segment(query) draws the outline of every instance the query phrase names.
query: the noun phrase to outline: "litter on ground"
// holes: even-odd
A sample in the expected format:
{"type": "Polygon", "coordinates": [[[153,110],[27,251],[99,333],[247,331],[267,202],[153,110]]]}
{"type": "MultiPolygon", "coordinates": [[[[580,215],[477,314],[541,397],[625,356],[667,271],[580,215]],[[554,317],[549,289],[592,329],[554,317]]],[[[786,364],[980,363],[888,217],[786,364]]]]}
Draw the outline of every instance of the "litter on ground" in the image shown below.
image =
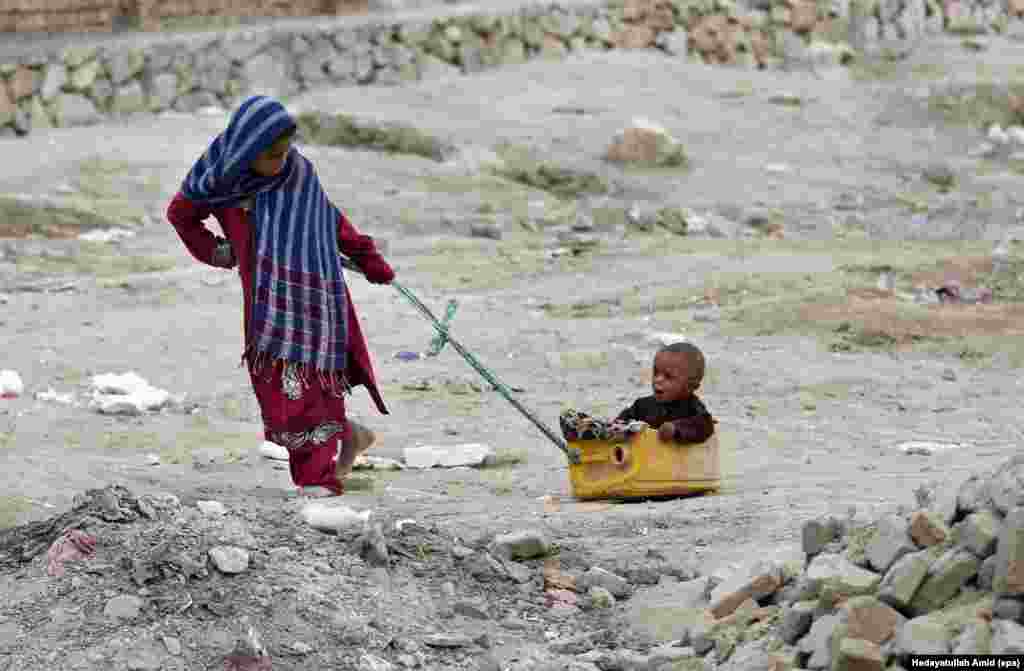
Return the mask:
{"type": "Polygon", "coordinates": [[[133,372],[122,374],[101,374],[92,378],[93,396],[93,405],[102,414],[125,415],[139,415],[146,411],[161,409],[171,400],[168,392],[151,386],[148,382],[133,372]]]}
{"type": "Polygon", "coordinates": [[[285,447],[269,441],[264,441],[259,448],[260,455],[268,459],[280,461],[289,461],[288,451],[285,447]]]}
{"type": "Polygon", "coordinates": [[[24,391],[24,385],[22,380],[18,373],[12,370],[2,370],[0,373],[0,398],[13,398],[21,395],[24,391]]]}
{"type": "Polygon", "coordinates": [[[410,468],[425,469],[436,467],[451,468],[463,466],[482,466],[493,461],[496,457],[495,449],[487,445],[476,443],[443,446],[425,445],[405,448],[404,453],[405,465],[410,468]]]}
{"type": "Polygon", "coordinates": [[[965,443],[945,443],[926,441],[911,441],[898,444],[898,448],[904,453],[910,455],[917,455],[928,456],[938,452],[952,450],[965,449],[971,446],[965,443]]]}

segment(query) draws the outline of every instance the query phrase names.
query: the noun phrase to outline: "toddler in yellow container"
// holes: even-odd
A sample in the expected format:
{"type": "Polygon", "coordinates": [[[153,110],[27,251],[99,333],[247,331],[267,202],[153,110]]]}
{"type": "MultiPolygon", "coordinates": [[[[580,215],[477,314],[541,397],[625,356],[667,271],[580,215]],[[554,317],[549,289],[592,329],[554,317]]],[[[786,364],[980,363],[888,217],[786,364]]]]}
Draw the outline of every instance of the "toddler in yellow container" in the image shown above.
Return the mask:
{"type": "Polygon", "coordinates": [[[689,343],[678,342],[662,347],[655,355],[653,366],[652,395],[640,398],[620,413],[614,422],[608,424],[573,410],[568,410],[561,415],[560,422],[563,433],[568,441],[592,439],[601,440],[633,434],[648,426],[657,430],[660,440],[691,444],[705,442],[714,434],[716,422],[695,393],[702,383],[705,370],[705,359],[700,349],[689,343]]]}

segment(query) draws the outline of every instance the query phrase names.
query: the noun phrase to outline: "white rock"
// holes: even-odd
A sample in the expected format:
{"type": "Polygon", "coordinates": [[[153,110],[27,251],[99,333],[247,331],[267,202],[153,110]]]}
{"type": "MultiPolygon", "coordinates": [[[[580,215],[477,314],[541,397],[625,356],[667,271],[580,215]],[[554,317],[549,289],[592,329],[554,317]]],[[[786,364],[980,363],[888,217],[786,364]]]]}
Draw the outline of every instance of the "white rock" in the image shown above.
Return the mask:
{"type": "Polygon", "coordinates": [[[648,333],[647,340],[649,343],[663,346],[667,346],[674,343],[686,341],[686,337],[682,334],[663,332],[648,333]]]}
{"type": "Polygon", "coordinates": [[[24,392],[24,385],[22,380],[18,373],[12,370],[2,370],[0,373],[0,397],[7,396],[18,396],[24,392]]]}
{"type": "Polygon", "coordinates": [[[405,448],[404,453],[404,458],[406,466],[411,468],[424,469],[432,468],[436,466],[448,468],[462,466],[480,466],[497,457],[493,447],[484,444],[476,443],[444,446],[436,446],[428,445],[405,448]]]}
{"type": "Polygon", "coordinates": [[[111,228],[112,229],[96,230],[81,234],[78,236],[80,240],[91,242],[112,242],[133,237],[135,236],[135,232],[127,229],[111,228]]]}
{"type": "Polygon", "coordinates": [[[404,466],[399,462],[393,459],[360,455],[355,460],[353,466],[353,470],[403,470],[404,466]]]}
{"type": "Polygon", "coordinates": [[[963,443],[943,443],[928,441],[910,441],[899,444],[898,447],[904,454],[913,454],[926,456],[931,455],[937,452],[961,449],[968,449],[970,445],[963,443]]]}
{"type": "Polygon", "coordinates": [[[209,556],[218,570],[227,574],[237,574],[245,571],[249,565],[250,556],[248,551],[242,548],[231,546],[219,546],[212,548],[209,552],[209,556]]]}
{"type": "Polygon", "coordinates": [[[328,532],[357,531],[367,528],[372,514],[371,510],[358,512],[348,506],[338,505],[329,505],[319,501],[311,501],[299,512],[302,519],[310,526],[318,530],[328,532]]]}
{"type": "Polygon", "coordinates": [[[207,500],[197,501],[196,506],[204,515],[213,517],[227,515],[227,508],[220,501],[207,500]]]}
{"type": "Polygon", "coordinates": [[[1006,134],[1009,140],[1015,144],[1024,146],[1024,127],[1016,126],[1012,126],[1006,129],[1006,134]]]}
{"type": "Polygon", "coordinates": [[[115,414],[138,415],[145,411],[159,409],[170,401],[170,393],[154,387],[134,372],[123,374],[105,374],[94,376],[92,380],[93,394],[93,404],[102,414],[115,414]]]}
{"type": "Polygon", "coordinates": [[[58,393],[51,388],[46,391],[36,393],[36,399],[42,401],[54,402],[64,404],[74,404],[74,399],[73,395],[69,393],[63,394],[58,393]]]}
{"type": "Polygon", "coordinates": [[[1010,143],[1010,138],[1006,131],[998,124],[995,124],[989,128],[987,136],[988,140],[998,145],[1004,145],[1010,143]]]}
{"type": "Polygon", "coordinates": [[[259,452],[264,458],[281,461],[288,461],[289,459],[288,451],[285,447],[269,441],[264,441],[259,448],[259,452]]]}

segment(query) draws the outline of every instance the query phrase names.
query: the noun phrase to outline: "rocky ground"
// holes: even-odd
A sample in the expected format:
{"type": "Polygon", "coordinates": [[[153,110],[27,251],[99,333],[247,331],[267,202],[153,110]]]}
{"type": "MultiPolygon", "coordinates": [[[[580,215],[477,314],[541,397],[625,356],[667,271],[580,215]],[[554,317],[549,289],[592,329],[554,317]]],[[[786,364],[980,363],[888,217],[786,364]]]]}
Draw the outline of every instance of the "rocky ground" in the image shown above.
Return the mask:
{"type": "Polygon", "coordinates": [[[2,140],[2,186],[8,238],[0,246],[3,367],[20,373],[25,393],[0,402],[0,522],[13,528],[0,534],[0,668],[215,669],[235,650],[250,667],[301,668],[709,668],[882,668],[914,652],[974,645],[1019,653],[1019,513],[1018,412],[1021,261],[1011,241],[1004,268],[993,268],[992,246],[1020,225],[1022,146],[986,126],[1015,122],[1004,88],[1021,84],[1022,43],[1002,37],[977,39],[980,50],[951,38],[923,45],[906,61],[865,64],[815,77],[681,64],[647,53],[603,53],[407,87],[332,90],[289,101],[298,111],[414,126],[386,153],[355,146],[306,145],[329,192],[362,229],[385,240],[401,282],[440,314],[448,298],[459,300],[452,333],[551,427],[566,405],[610,415],[647,390],[651,355],[665,332],[680,334],[702,346],[710,363],[702,395],[719,420],[726,480],[719,496],[625,504],[572,501],[564,459],[508,402],[490,390],[452,349],[414,362],[395,359],[397,351],[426,349],[433,330],[395,291],[352,278],[351,285],[391,415],[380,417],[360,390],[351,411],[379,432],[376,456],[399,458],[411,444],[488,443],[502,456],[493,468],[364,473],[342,501],[380,525],[332,534],[310,527],[281,467],[261,456],[258,410],[239,367],[241,290],[233,275],[195,264],[161,214],[189,165],[226,118],[179,115],[2,140]],[[604,161],[612,137],[636,115],[663,125],[686,148],[687,164],[647,169],[604,161]],[[87,403],[91,376],[132,371],[172,396],[164,409],[133,416],[102,415],[87,403]],[[68,561],[63,577],[48,575],[46,550],[67,527],[80,528],[87,561],[68,561]],[[113,226],[135,234],[112,242],[82,242],[78,233],[113,226]],[[962,301],[939,304],[934,290],[960,280],[962,301]],[[447,149],[435,158],[413,154],[424,138],[447,149]],[[978,287],[992,290],[989,304],[970,301],[978,287]]]}

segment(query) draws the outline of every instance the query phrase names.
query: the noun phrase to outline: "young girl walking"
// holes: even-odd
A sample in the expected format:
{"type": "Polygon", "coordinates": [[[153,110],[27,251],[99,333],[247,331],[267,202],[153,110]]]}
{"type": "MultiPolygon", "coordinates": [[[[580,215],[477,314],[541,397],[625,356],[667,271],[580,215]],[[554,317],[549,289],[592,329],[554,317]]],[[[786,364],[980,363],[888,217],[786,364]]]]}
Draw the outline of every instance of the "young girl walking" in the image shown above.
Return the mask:
{"type": "Polygon", "coordinates": [[[168,208],[167,217],[192,255],[199,261],[215,267],[238,268],[244,293],[244,360],[261,409],[266,439],[288,449],[291,476],[303,496],[340,495],[357,456],[374,442],[373,432],[346,418],[344,397],[355,386],[364,385],[381,414],[388,414],[375,382],[372,364],[344,278],[338,251],[351,258],[371,283],[386,284],[395,276],[370,237],[360,234],[323,191],[313,166],[292,144],[297,125],[279,101],[260,95],[247,99],[232,115],[226,130],[217,136],[191,169],[168,208]],[[218,220],[225,237],[215,236],[202,222],[211,215],[218,220]]]}

